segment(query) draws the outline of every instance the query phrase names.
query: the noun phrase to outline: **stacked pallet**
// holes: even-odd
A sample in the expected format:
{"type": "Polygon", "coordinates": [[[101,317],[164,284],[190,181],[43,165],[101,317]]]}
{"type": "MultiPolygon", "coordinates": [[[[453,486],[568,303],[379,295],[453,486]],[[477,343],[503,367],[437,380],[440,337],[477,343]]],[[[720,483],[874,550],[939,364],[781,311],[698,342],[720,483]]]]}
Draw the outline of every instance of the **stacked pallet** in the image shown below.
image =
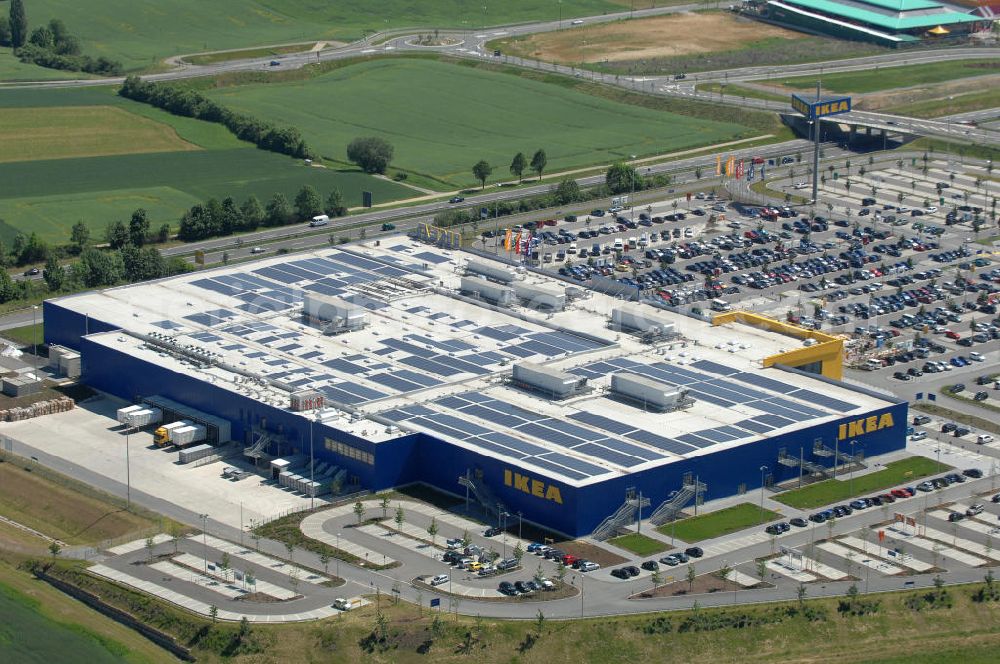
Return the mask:
{"type": "Polygon", "coordinates": [[[5,410],[0,410],[0,421],[14,422],[67,411],[72,410],[76,404],[70,397],[61,397],[56,399],[37,402],[28,406],[22,407],[16,407],[5,410]]]}

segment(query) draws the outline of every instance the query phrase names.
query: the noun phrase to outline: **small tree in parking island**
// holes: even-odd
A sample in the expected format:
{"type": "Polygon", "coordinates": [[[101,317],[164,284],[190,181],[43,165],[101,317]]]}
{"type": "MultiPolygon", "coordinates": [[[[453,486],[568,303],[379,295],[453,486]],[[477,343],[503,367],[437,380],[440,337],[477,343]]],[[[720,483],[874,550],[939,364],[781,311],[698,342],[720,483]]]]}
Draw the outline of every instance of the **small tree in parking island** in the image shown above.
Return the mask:
{"type": "Polygon", "coordinates": [[[518,565],[520,566],[523,557],[525,552],[520,542],[518,542],[515,547],[512,554],[518,565]]]}
{"type": "Polygon", "coordinates": [[[693,585],[697,577],[694,565],[688,565],[687,574],[687,580],[689,584],[689,592],[693,592],[693,585]]]}
{"type": "Polygon", "coordinates": [[[382,495],[380,499],[380,507],[383,513],[383,520],[387,518],[387,511],[390,506],[390,497],[387,495],[382,495]]]}
{"type": "Polygon", "coordinates": [[[400,504],[399,506],[398,504],[395,514],[394,520],[397,526],[398,531],[399,529],[400,531],[404,522],[404,511],[400,504]]]}
{"type": "Polygon", "coordinates": [[[366,174],[384,174],[392,159],[394,150],[393,146],[385,140],[379,137],[359,137],[351,141],[347,147],[347,153],[348,159],[360,167],[366,174]]]}
{"type": "Polygon", "coordinates": [[[358,525],[360,526],[362,522],[365,513],[365,509],[364,505],[361,501],[357,501],[354,506],[353,511],[357,518],[358,525]]]}
{"type": "Polygon", "coordinates": [[[473,166],[472,171],[475,178],[481,182],[481,188],[485,189],[485,183],[493,171],[492,166],[485,160],[481,160],[473,166]]]}
{"type": "Polygon", "coordinates": [[[436,535],[438,534],[439,530],[438,526],[436,522],[436,518],[432,517],[430,524],[427,529],[428,534],[432,537],[432,545],[436,546],[436,535]]]}

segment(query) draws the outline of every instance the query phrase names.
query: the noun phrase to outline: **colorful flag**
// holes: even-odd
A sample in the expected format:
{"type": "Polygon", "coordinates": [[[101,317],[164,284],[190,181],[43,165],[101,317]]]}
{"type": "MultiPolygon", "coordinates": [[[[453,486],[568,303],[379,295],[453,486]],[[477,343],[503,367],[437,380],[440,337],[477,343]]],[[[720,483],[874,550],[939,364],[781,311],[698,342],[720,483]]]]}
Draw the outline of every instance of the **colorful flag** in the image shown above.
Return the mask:
{"type": "Polygon", "coordinates": [[[512,230],[508,228],[506,232],[504,243],[504,249],[509,252],[511,248],[512,236],[512,230]]]}

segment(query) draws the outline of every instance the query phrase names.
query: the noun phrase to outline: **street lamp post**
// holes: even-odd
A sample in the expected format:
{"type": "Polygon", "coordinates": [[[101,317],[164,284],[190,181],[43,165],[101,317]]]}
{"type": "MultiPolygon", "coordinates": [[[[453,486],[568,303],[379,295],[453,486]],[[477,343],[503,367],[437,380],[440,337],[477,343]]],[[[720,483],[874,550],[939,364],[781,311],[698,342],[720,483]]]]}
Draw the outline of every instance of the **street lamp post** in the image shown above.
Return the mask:
{"type": "Polygon", "coordinates": [[[856,465],[855,454],[855,446],[857,442],[856,440],[851,440],[849,444],[850,444],[851,448],[851,462],[852,460],[850,475],[850,494],[852,498],[854,496],[853,489],[853,479],[854,469],[856,465]]]}
{"type": "Polygon", "coordinates": [[[764,519],[764,500],[765,482],[764,484],[765,474],[769,468],[763,464],[760,468],[761,474],[761,486],[760,509],[760,523],[762,523],[764,519]]]}
{"type": "MultiPolygon", "coordinates": [[[[339,568],[340,556],[338,555],[336,559],[336,572],[339,579],[339,568]]],[[[337,549],[339,554],[340,550],[339,545],[340,534],[338,531],[336,534],[337,549]]]]}
{"type": "Polygon", "coordinates": [[[32,309],[33,322],[32,325],[33,347],[33,360],[36,373],[38,369],[38,354],[37,349],[38,345],[37,340],[37,312],[38,306],[33,304],[32,309]]]}
{"type": "Polygon", "coordinates": [[[522,530],[523,512],[519,511],[517,514],[519,518],[519,540],[522,539],[522,530]]]}
{"type": "Polygon", "coordinates": [[[199,514],[199,518],[201,518],[203,525],[203,541],[204,563],[204,570],[207,575],[207,520],[208,514],[206,513],[204,514],[199,514]]]}
{"type": "Polygon", "coordinates": [[[129,445],[130,435],[132,428],[130,425],[126,430],[126,471],[127,493],[127,511],[131,511],[130,490],[130,458],[129,445]]]}

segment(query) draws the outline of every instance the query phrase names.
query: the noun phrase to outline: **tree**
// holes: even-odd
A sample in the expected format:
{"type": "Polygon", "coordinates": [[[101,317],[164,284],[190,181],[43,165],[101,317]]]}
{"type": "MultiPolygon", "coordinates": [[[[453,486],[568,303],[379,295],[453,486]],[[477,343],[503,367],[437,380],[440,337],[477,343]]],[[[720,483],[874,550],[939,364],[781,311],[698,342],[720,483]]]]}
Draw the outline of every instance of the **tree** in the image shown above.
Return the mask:
{"type": "Polygon", "coordinates": [[[481,182],[481,187],[485,189],[485,183],[491,174],[493,169],[488,162],[484,160],[481,160],[473,166],[472,171],[475,178],[481,182]]]}
{"type": "Polygon", "coordinates": [[[70,242],[73,246],[75,253],[79,253],[88,244],[90,237],[90,231],[83,221],[78,221],[73,226],[71,230],[70,242]]]}
{"type": "Polygon", "coordinates": [[[353,511],[357,518],[358,524],[360,526],[362,522],[365,513],[365,509],[364,505],[361,501],[357,501],[354,506],[353,511]]]}
{"type": "Polygon", "coordinates": [[[10,46],[11,40],[10,22],[7,16],[0,16],[0,46],[10,46]]]}
{"type": "Polygon", "coordinates": [[[285,544],[286,552],[289,560],[292,561],[294,560],[294,544],[290,541],[286,541],[285,544]]]}
{"type": "Polygon", "coordinates": [[[464,530],[462,538],[462,545],[463,549],[468,547],[471,543],[471,537],[468,530],[464,530]]]}
{"type": "Polygon", "coordinates": [[[697,577],[694,565],[688,565],[686,577],[689,584],[689,592],[693,592],[693,585],[697,577]]]}
{"type": "Polygon", "coordinates": [[[43,277],[50,292],[54,293],[60,291],[65,283],[65,278],[66,274],[64,269],[59,263],[55,256],[49,256],[43,270],[43,277]]]}
{"type": "Polygon", "coordinates": [[[560,182],[557,186],[553,188],[553,195],[557,205],[565,205],[582,200],[582,195],[578,184],[573,178],[567,178],[560,182]]]}
{"type": "Polygon", "coordinates": [[[351,141],[347,147],[347,153],[348,159],[360,167],[365,173],[374,174],[384,174],[392,159],[394,150],[392,145],[380,137],[359,137],[351,141]]]}
{"type": "Polygon", "coordinates": [[[759,577],[762,583],[765,579],[767,574],[767,570],[766,561],[763,559],[758,559],[756,563],[756,570],[759,577]]]}
{"type": "Polygon", "coordinates": [[[130,243],[130,238],[129,231],[125,224],[121,221],[115,221],[108,224],[105,230],[105,239],[111,249],[115,250],[120,249],[130,243]]]}
{"type": "Polygon", "coordinates": [[[228,573],[231,567],[231,560],[230,556],[228,552],[223,552],[223,554],[219,566],[223,573],[223,577],[228,581],[228,573]]]}
{"type": "Polygon", "coordinates": [[[636,170],[630,165],[624,162],[617,162],[610,167],[606,174],[606,184],[610,193],[615,194],[619,194],[630,191],[641,190],[643,186],[642,176],[637,174],[636,170]]]}
{"type": "Polygon", "coordinates": [[[536,633],[539,638],[542,633],[544,625],[545,619],[544,615],[540,609],[539,609],[536,615],[535,624],[536,633]]]}
{"type": "Polygon", "coordinates": [[[297,194],[294,202],[297,214],[302,219],[309,219],[322,213],[323,207],[320,197],[314,188],[309,185],[304,185],[297,194]]]}
{"type": "Polygon", "coordinates": [[[719,568],[718,572],[718,576],[725,581],[729,575],[733,570],[726,562],[723,562],[723,565],[719,568]]]}
{"type": "Polygon", "coordinates": [[[800,610],[804,607],[804,601],[807,592],[806,587],[801,581],[796,592],[800,610]]]}
{"type": "Polygon", "coordinates": [[[16,292],[16,288],[14,283],[9,274],[6,270],[0,270],[0,303],[4,303],[14,299],[16,292]]]}
{"type": "Polygon", "coordinates": [[[560,560],[558,560],[556,568],[556,577],[560,584],[563,582],[567,571],[566,565],[560,560]]]}
{"type": "Polygon", "coordinates": [[[404,512],[402,506],[398,504],[395,514],[394,520],[397,526],[397,530],[401,530],[404,522],[404,512]]]}
{"type": "Polygon", "coordinates": [[[44,25],[32,31],[29,40],[30,43],[38,47],[46,50],[50,50],[54,49],[55,43],[53,35],[50,29],[44,25]]]}
{"type": "Polygon", "coordinates": [[[348,211],[347,207],[344,204],[343,196],[339,189],[332,190],[327,199],[324,211],[328,215],[332,217],[339,217],[347,215],[348,211]]]}
{"type": "Polygon", "coordinates": [[[178,548],[181,531],[181,527],[178,523],[170,521],[168,531],[172,543],[175,555],[178,551],[178,548]]]}
{"type": "Polygon", "coordinates": [[[13,48],[20,48],[26,44],[28,28],[27,20],[22,0],[11,0],[9,11],[9,15],[10,43],[13,48]]]}
{"type": "Polygon", "coordinates": [[[129,239],[132,245],[136,247],[142,247],[145,243],[147,237],[150,231],[150,223],[147,218],[147,214],[144,209],[139,208],[132,214],[129,225],[128,231],[129,239]]]}
{"type": "Polygon", "coordinates": [[[538,149],[534,154],[531,160],[530,165],[531,170],[535,172],[540,180],[543,172],[547,164],[547,155],[543,149],[538,149]]]}
{"type": "Polygon", "coordinates": [[[291,214],[288,202],[285,196],[280,192],[273,195],[266,208],[266,220],[269,225],[276,226],[284,225],[289,222],[291,218],[291,214]]]}
{"type": "MultiPolygon", "coordinates": [[[[696,167],[694,171],[695,178],[696,180],[700,180],[703,172],[701,167],[696,167]]],[[[794,177],[792,176],[790,175],[790,177],[794,177]]]]}
{"type": "Polygon", "coordinates": [[[165,243],[169,241],[170,237],[170,227],[169,223],[163,223],[160,227],[157,232],[157,238],[156,238],[159,243],[165,243]]]}
{"type": "Polygon", "coordinates": [[[243,230],[255,230],[265,220],[265,211],[256,196],[252,195],[241,205],[241,210],[243,222],[243,230]]]}
{"type": "Polygon", "coordinates": [[[432,517],[430,524],[427,529],[428,534],[432,537],[432,545],[436,545],[436,535],[438,534],[439,530],[438,526],[436,522],[436,518],[432,517]]]}
{"type": "Polygon", "coordinates": [[[509,168],[510,172],[518,177],[519,185],[522,181],[523,173],[527,166],[527,158],[522,152],[518,152],[514,157],[509,168]]]}
{"type": "Polygon", "coordinates": [[[383,494],[380,499],[379,505],[382,510],[383,514],[383,520],[387,518],[387,511],[390,506],[390,498],[387,494],[383,494]]]}
{"type": "Polygon", "coordinates": [[[218,614],[218,607],[213,604],[209,608],[209,614],[211,619],[213,623],[217,622],[218,614]]]}
{"type": "Polygon", "coordinates": [[[56,541],[52,541],[49,545],[48,550],[52,556],[54,562],[62,550],[60,545],[56,541]]]}
{"type": "Polygon", "coordinates": [[[662,582],[662,575],[658,568],[655,568],[652,572],[651,577],[651,581],[653,585],[652,592],[655,593],[656,589],[662,582]]]}
{"type": "Polygon", "coordinates": [[[522,546],[520,541],[518,541],[514,549],[512,554],[518,565],[520,566],[523,557],[525,552],[522,546]]]}
{"type": "Polygon", "coordinates": [[[328,574],[328,569],[331,556],[328,550],[325,547],[321,552],[319,558],[320,561],[323,566],[325,574],[328,574]]]}

